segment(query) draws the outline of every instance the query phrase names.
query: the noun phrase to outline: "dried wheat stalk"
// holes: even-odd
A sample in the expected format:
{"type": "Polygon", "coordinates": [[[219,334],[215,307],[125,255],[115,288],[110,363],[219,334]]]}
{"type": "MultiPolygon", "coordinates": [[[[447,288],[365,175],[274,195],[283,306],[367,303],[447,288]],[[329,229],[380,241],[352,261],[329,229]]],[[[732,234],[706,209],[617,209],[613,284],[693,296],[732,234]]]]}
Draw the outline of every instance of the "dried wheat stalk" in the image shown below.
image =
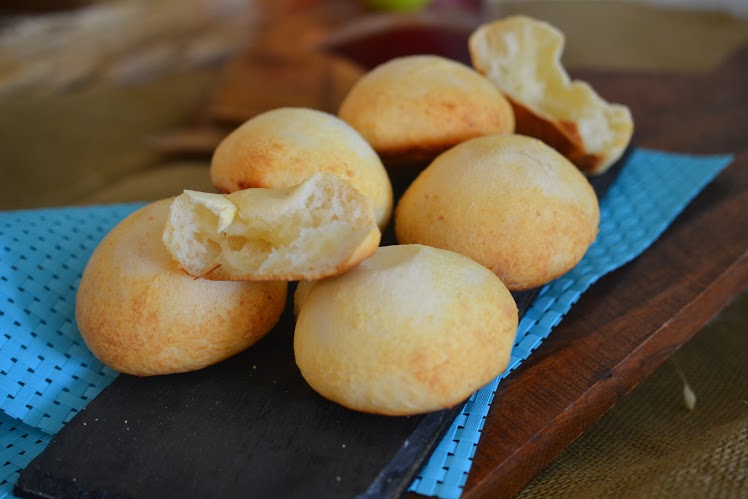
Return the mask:
{"type": "Polygon", "coordinates": [[[264,21],[263,1],[259,0],[115,0],[67,12],[17,19],[0,31],[0,92],[5,93],[32,86],[49,90],[61,90],[99,79],[127,82],[142,79],[180,68],[191,67],[219,60],[249,44],[264,21]]]}

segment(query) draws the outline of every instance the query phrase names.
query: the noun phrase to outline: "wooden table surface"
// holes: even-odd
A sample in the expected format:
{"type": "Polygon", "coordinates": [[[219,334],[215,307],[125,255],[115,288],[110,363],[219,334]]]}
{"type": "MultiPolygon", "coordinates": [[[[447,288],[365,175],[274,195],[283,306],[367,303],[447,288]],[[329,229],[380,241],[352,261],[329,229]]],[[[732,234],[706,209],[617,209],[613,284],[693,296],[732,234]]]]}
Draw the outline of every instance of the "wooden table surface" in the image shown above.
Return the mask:
{"type": "Polygon", "coordinates": [[[688,153],[734,153],[735,161],[689,205],[654,245],[636,260],[598,281],[578,302],[551,335],[529,359],[499,385],[483,431],[463,497],[509,497],[516,493],[573,441],[734,298],[748,283],[748,142],[745,135],[748,116],[748,45],[715,72],[688,76],[674,74],[587,72],[574,75],[592,83],[608,100],[625,103],[632,109],[637,129],[635,139],[638,146],[688,153]]]}

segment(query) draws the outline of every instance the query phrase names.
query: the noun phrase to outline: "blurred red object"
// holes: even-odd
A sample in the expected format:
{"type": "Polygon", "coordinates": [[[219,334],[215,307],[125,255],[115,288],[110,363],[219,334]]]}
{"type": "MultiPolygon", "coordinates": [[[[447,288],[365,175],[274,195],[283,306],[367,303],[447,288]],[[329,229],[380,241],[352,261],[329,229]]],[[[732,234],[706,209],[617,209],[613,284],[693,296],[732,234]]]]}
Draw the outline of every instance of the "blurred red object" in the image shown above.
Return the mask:
{"type": "Polygon", "coordinates": [[[431,6],[434,8],[447,8],[468,10],[472,11],[477,12],[481,10],[483,4],[483,0],[434,0],[431,6]]]}

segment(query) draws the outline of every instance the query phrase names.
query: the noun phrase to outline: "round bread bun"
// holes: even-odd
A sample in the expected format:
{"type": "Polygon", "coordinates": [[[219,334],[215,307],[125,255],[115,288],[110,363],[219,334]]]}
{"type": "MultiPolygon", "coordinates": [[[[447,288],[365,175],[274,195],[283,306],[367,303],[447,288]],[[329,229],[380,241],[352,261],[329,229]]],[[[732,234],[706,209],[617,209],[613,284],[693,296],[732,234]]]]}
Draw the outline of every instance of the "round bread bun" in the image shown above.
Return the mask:
{"type": "Polygon", "coordinates": [[[180,270],[162,243],[163,230],[170,203],[168,199],[150,204],[133,213],[117,225],[102,241],[92,255],[84,271],[77,294],[76,319],[84,342],[98,359],[117,371],[140,376],[166,374],[196,370],[215,363],[241,352],[262,338],[276,324],[285,305],[287,286],[286,282],[221,282],[195,278],[180,270]]]}
{"type": "Polygon", "coordinates": [[[402,244],[418,243],[451,250],[467,256],[489,268],[513,291],[533,288],[544,284],[567,272],[579,262],[596,237],[599,223],[599,209],[596,194],[583,174],[566,158],[539,140],[519,135],[498,135],[470,140],[457,146],[441,155],[419,175],[402,197],[396,209],[395,228],[397,240],[402,244]]]}
{"type": "Polygon", "coordinates": [[[388,165],[409,164],[429,161],[448,148],[471,138],[492,134],[513,132],[515,123],[511,106],[501,92],[487,79],[466,65],[437,56],[419,55],[396,58],[375,68],[363,76],[349,92],[341,105],[338,115],[352,126],[369,142],[388,165]]]}
{"type": "Polygon", "coordinates": [[[390,180],[380,158],[368,143],[351,127],[336,116],[320,111],[303,108],[279,108],[255,116],[236,129],[221,142],[214,153],[210,168],[211,181],[220,193],[229,193],[253,187],[284,188],[296,185],[315,173],[324,172],[332,173],[349,182],[371,200],[377,224],[382,230],[390,219],[393,203],[393,195],[390,180]]]}
{"type": "Polygon", "coordinates": [[[518,311],[512,296],[499,279],[484,267],[456,253],[420,245],[382,247],[371,257],[350,272],[331,278],[317,281],[304,290],[294,337],[295,358],[302,375],[313,389],[326,398],[353,410],[384,415],[413,415],[451,407],[463,401],[502,372],[507,366],[518,322],[518,311]]]}
{"type": "Polygon", "coordinates": [[[293,310],[294,316],[298,319],[299,314],[302,306],[309,292],[314,285],[318,281],[314,280],[303,280],[298,282],[296,288],[294,292],[293,301],[293,310]]]}

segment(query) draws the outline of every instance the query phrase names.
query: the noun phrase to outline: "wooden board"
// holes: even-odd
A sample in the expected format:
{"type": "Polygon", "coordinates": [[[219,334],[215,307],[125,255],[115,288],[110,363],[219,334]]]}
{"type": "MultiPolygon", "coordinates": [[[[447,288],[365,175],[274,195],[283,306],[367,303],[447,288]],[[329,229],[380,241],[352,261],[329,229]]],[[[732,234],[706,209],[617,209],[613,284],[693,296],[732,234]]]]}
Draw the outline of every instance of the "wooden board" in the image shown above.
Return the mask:
{"type": "MultiPolygon", "coordinates": [[[[606,277],[587,292],[546,342],[498,387],[463,497],[511,496],[619,399],[652,371],[748,283],[748,161],[744,133],[747,120],[748,48],[716,73],[706,76],[586,73],[579,75],[594,84],[606,98],[630,105],[637,123],[638,145],[683,152],[739,152],[736,161],[706,189],[649,251],[635,261],[606,277]]],[[[322,415],[300,411],[299,400],[321,401],[314,393],[288,378],[276,379],[272,367],[288,349],[289,337],[280,333],[240,356],[203,372],[183,375],[190,383],[189,395],[177,394],[171,378],[140,380],[123,376],[118,384],[127,388],[124,401],[114,385],[69,424],[44,454],[31,464],[20,480],[19,492],[37,490],[26,486],[55,485],[51,490],[76,494],[123,490],[105,481],[130,476],[147,477],[144,481],[127,483],[129,495],[151,495],[156,491],[205,496],[234,494],[246,483],[263,486],[278,469],[247,447],[247,439],[233,437],[254,431],[253,417],[268,417],[277,409],[270,403],[251,414],[236,410],[246,398],[245,382],[255,377],[268,393],[289,390],[289,396],[271,399],[284,401],[282,418],[297,417],[306,425],[316,426],[322,451],[304,455],[307,472],[301,474],[291,458],[279,470],[287,486],[283,496],[349,496],[376,483],[382,460],[389,463],[404,448],[400,444],[422,421],[390,418],[385,425],[376,418],[333,409],[322,415]],[[78,456],[75,462],[59,461],[54,449],[71,443],[78,456]],[[328,456],[342,452],[349,456],[345,473],[332,469],[328,456]],[[228,417],[232,422],[231,432],[217,431],[213,424],[228,417]],[[356,424],[341,432],[340,417],[356,417],[356,424]],[[98,418],[94,409],[105,411],[107,422],[97,431],[98,418]],[[122,456],[122,444],[143,452],[122,456]],[[224,461],[226,449],[233,449],[237,458],[224,461]],[[375,444],[375,453],[352,442],[375,444]]],[[[302,434],[267,433],[262,440],[265,449],[281,453],[291,445],[306,447],[302,434]]],[[[419,455],[408,455],[402,463],[407,467],[419,455]]],[[[437,430],[424,440],[428,449],[437,430]]]]}

